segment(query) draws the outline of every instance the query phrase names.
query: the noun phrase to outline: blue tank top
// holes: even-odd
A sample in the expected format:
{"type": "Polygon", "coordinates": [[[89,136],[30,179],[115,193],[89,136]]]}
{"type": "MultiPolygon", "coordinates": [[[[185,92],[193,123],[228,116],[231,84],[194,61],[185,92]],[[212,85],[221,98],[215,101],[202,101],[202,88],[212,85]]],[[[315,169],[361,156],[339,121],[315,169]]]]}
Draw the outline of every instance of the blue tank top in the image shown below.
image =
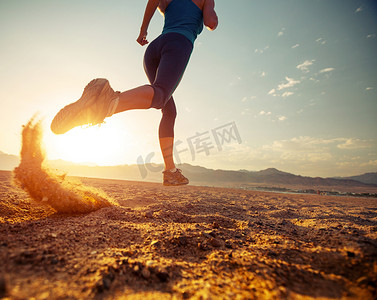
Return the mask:
{"type": "Polygon", "coordinates": [[[165,16],[164,26],[162,34],[165,34],[171,32],[179,33],[185,35],[193,44],[198,35],[203,31],[203,15],[201,9],[191,0],[172,0],[167,7],[164,14],[165,16]]]}

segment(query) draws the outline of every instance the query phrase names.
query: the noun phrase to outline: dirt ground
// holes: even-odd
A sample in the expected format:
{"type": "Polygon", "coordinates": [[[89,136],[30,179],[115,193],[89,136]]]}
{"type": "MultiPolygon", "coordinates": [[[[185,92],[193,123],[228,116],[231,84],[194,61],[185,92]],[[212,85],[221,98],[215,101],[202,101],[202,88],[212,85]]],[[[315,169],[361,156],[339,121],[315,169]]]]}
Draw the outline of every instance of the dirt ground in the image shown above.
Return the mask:
{"type": "Polygon", "coordinates": [[[0,171],[0,298],[13,299],[310,299],[377,299],[377,199],[272,193],[219,188],[189,186],[179,187],[164,187],[160,184],[97,179],[81,179],[84,184],[102,189],[119,204],[85,214],[61,214],[48,207],[34,203],[24,191],[11,185],[11,172],[0,171]]]}

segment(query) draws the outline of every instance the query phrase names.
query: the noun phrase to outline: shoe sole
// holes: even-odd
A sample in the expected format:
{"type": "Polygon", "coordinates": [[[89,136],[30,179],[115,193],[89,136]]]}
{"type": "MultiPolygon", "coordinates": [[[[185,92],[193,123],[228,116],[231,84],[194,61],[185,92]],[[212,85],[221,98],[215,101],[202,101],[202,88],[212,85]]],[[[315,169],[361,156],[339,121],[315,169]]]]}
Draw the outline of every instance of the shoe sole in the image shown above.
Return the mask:
{"type": "MultiPolygon", "coordinates": [[[[99,78],[100,79],[95,79],[88,83],[88,84],[85,88],[83,93],[79,100],[66,106],[57,113],[52,122],[50,127],[53,133],[58,134],[63,134],[67,132],[75,127],[80,126],[80,124],[74,125],[72,127],[72,122],[82,110],[92,105],[97,101],[98,97],[106,87],[110,85],[107,79],[99,78]],[[95,97],[93,100],[93,93],[87,93],[94,87],[100,90],[95,97]]],[[[81,124],[82,125],[86,124],[81,124]]]]}
{"type": "Polygon", "coordinates": [[[175,183],[177,184],[163,182],[163,185],[166,186],[180,186],[189,184],[189,182],[185,183],[175,183]]]}

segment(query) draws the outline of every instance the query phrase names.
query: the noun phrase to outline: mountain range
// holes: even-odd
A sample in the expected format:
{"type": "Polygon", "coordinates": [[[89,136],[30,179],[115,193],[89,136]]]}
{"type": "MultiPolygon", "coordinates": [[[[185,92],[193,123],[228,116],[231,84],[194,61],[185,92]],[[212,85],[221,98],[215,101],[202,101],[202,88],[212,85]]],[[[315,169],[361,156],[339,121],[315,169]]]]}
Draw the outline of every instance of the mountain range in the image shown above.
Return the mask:
{"type": "MultiPolygon", "coordinates": [[[[377,193],[377,173],[368,173],[357,176],[338,178],[306,177],[285,172],[272,168],[259,171],[253,171],[241,170],[237,171],[223,170],[215,170],[188,164],[183,164],[179,166],[190,180],[191,184],[200,185],[247,188],[260,187],[291,188],[297,189],[334,190],[348,192],[362,192],[377,193]]],[[[154,164],[138,165],[102,166],[89,166],[77,164],[60,160],[48,161],[48,167],[52,169],[56,169],[58,173],[67,173],[72,176],[89,177],[142,181],[161,182],[163,166],[154,164]]],[[[0,151],[0,170],[13,170],[19,163],[19,157],[14,155],[10,155],[0,151]]]]}

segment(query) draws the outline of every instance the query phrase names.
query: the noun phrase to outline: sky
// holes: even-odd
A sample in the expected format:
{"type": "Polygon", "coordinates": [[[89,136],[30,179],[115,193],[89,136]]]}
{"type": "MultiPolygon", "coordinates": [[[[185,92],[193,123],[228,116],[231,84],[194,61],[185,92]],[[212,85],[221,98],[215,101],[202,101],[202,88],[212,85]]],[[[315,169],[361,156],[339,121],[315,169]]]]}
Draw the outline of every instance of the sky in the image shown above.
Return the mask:
{"type": "MultiPolygon", "coordinates": [[[[205,30],[197,39],[191,59],[181,82],[174,94],[178,112],[175,130],[175,161],[209,168],[235,170],[244,169],[252,171],[273,167],[283,171],[306,176],[348,176],[377,171],[377,2],[373,0],[218,0],[215,7],[220,21],[218,28],[212,32],[205,30]]],[[[44,145],[48,159],[61,159],[88,164],[107,165],[163,162],[158,143],[158,127],[162,112],[154,109],[123,112],[107,119],[101,127],[79,128],[58,136],[51,133],[49,126],[55,114],[63,107],[79,98],[86,84],[94,78],[107,78],[114,89],[122,91],[147,83],[142,64],[145,48],[136,43],[145,7],[146,1],[108,0],[0,0],[0,152],[19,155],[22,127],[33,115],[42,120],[44,131],[44,145]]],[[[150,41],[160,34],[164,18],[157,11],[147,32],[150,41]]]]}

